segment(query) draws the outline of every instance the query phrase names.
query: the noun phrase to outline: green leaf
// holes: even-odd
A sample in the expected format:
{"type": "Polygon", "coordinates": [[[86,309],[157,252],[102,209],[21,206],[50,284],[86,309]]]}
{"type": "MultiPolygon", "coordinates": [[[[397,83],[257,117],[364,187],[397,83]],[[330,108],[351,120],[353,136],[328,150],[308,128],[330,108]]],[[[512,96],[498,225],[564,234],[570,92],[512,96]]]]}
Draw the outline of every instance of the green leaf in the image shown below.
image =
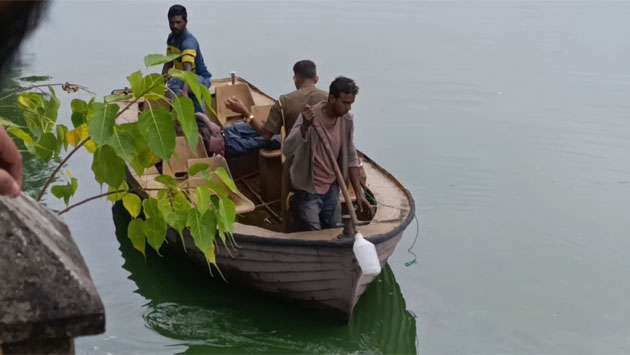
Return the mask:
{"type": "Polygon", "coordinates": [[[87,124],[82,124],[81,126],[77,127],[73,130],[66,133],[66,140],[69,145],[76,146],[81,142],[87,138],[89,137],[89,132],[87,124]]]}
{"type": "Polygon", "coordinates": [[[61,145],[54,134],[50,133],[44,133],[37,141],[34,146],[35,152],[38,158],[44,161],[48,161],[58,154],[60,149],[61,145]]]}
{"type": "MultiPolygon", "coordinates": [[[[46,103],[46,111],[45,115],[49,118],[48,125],[54,125],[57,119],[58,115],[58,111],[60,106],[60,102],[52,86],[49,86],[50,98],[46,103]]],[[[50,128],[46,129],[47,132],[50,128]]]]}
{"type": "Polygon", "coordinates": [[[73,99],[71,102],[71,107],[73,114],[74,112],[78,113],[87,114],[88,112],[88,105],[85,101],[78,99],[73,99]]]}
{"type": "Polygon", "coordinates": [[[122,201],[125,208],[133,218],[137,218],[140,213],[142,206],[142,201],[138,195],[132,193],[128,193],[123,196],[122,201]]]}
{"type": "Polygon", "coordinates": [[[43,95],[39,93],[28,92],[18,95],[17,100],[18,105],[20,108],[28,110],[34,112],[44,113],[46,105],[43,95]]]}
{"type": "Polygon", "coordinates": [[[110,186],[120,186],[124,180],[126,173],[126,166],[124,162],[115,152],[110,146],[104,145],[96,150],[93,160],[92,167],[96,179],[100,184],[105,183],[110,186]]]}
{"type": "Polygon", "coordinates": [[[0,118],[0,127],[19,127],[19,126],[5,118],[1,117],[0,118]]]}
{"type": "Polygon", "coordinates": [[[208,188],[221,198],[225,198],[229,195],[229,191],[224,183],[222,183],[220,179],[215,175],[207,179],[207,184],[208,188]]]}
{"type": "Polygon", "coordinates": [[[116,117],[119,108],[118,105],[110,104],[94,103],[94,111],[88,115],[88,120],[89,132],[92,139],[96,144],[101,145],[105,144],[112,135],[116,117]]]}
{"type": "Polygon", "coordinates": [[[212,98],[207,88],[201,84],[197,75],[192,72],[174,69],[170,69],[169,74],[174,78],[182,80],[188,87],[199,101],[205,103],[206,107],[212,112],[214,111],[212,104],[212,98]]]}
{"type": "Polygon", "coordinates": [[[127,78],[130,84],[132,92],[136,98],[141,97],[143,93],[143,76],[141,72],[140,71],[136,71],[128,76],[127,78]]]}
{"type": "Polygon", "coordinates": [[[205,172],[204,176],[207,177],[208,175],[208,171],[209,167],[207,164],[201,163],[197,163],[190,167],[190,168],[188,172],[189,176],[195,176],[202,172],[206,171],[205,172]]]}
{"type": "Polygon", "coordinates": [[[197,209],[201,215],[202,214],[203,214],[208,210],[210,202],[210,192],[207,188],[201,187],[197,187],[196,189],[197,203],[197,209]]]}
{"type": "Polygon", "coordinates": [[[145,251],[146,243],[146,237],[143,226],[145,221],[141,219],[133,219],[129,222],[127,234],[132,243],[133,247],[140,252],[146,257],[145,251]]]}
{"type": "Polygon", "coordinates": [[[66,136],[68,132],[68,128],[64,125],[63,124],[59,124],[56,128],[57,138],[58,142],[59,142],[63,145],[64,149],[67,149],[68,145],[68,140],[67,142],[66,136]]]}
{"type": "Polygon", "coordinates": [[[19,95],[17,99],[18,107],[22,110],[22,114],[24,118],[26,125],[30,132],[29,133],[37,139],[44,133],[48,131],[47,129],[52,127],[50,120],[46,115],[47,107],[48,103],[44,100],[44,95],[39,93],[28,92],[19,95]]]}
{"type": "Polygon", "coordinates": [[[33,145],[34,143],[33,137],[31,137],[28,133],[21,129],[16,127],[8,127],[7,132],[16,138],[17,138],[23,141],[25,145],[33,145]]]}
{"type": "Polygon", "coordinates": [[[144,57],[144,63],[146,67],[149,67],[158,65],[168,63],[180,57],[182,55],[180,54],[171,54],[167,55],[157,54],[149,54],[144,57]]]}
{"type": "Polygon", "coordinates": [[[161,217],[161,215],[158,208],[157,201],[155,198],[148,198],[142,201],[144,214],[147,219],[152,218],[157,218],[161,217]]]}
{"type": "Polygon", "coordinates": [[[231,199],[227,198],[221,198],[220,202],[223,213],[222,218],[223,216],[222,224],[226,232],[233,233],[234,231],[234,224],[236,217],[236,208],[235,204],[231,199]]]}
{"type": "Polygon", "coordinates": [[[28,76],[20,78],[19,79],[19,80],[27,82],[40,82],[53,80],[51,76],[43,75],[31,75],[33,76],[28,76]]]}
{"type": "Polygon", "coordinates": [[[215,170],[214,169],[214,174],[220,178],[220,179],[232,192],[237,193],[239,192],[233,180],[229,174],[223,167],[220,167],[215,170]]]}
{"type": "Polygon", "coordinates": [[[144,97],[147,99],[165,99],[166,101],[165,94],[166,88],[163,76],[154,73],[148,75],[143,78],[143,85],[144,97]]]}
{"type": "Polygon", "coordinates": [[[143,230],[147,238],[149,244],[159,255],[159,250],[163,243],[166,241],[167,225],[158,208],[157,201],[158,200],[151,198],[143,200],[143,209],[146,219],[143,226],[143,230]]]}
{"type": "Polygon", "coordinates": [[[45,133],[43,129],[44,125],[41,114],[25,110],[22,113],[25,122],[29,132],[35,139],[39,139],[43,133],[45,133]]]}
{"type": "Polygon", "coordinates": [[[71,177],[69,183],[65,185],[56,185],[51,188],[51,191],[54,196],[58,198],[63,198],[65,205],[67,206],[71,197],[74,195],[78,187],[78,183],[76,178],[71,177]]]}
{"type": "Polygon", "coordinates": [[[77,128],[86,123],[87,123],[87,119],[85,114],[77,112],[73,112],[71,115],[71,120],[74,128],[77,128]]]}
{"type": "Polygon", "coordinates": [[[127,193],[129,189],[127,184],[124,180],[121,185],[117,187],[111,186],[109,187],[108,192],[118,191],[119,190],[124,191],[117,193],[108,195],[108,200],[112,202],[115,202],[122,199],[127,193]]]}
{"type": "Polygon", "coordinates": [[[183,96],[178,96],[173,102],[173,108],[175,109],[177,120],[178,120],[183,131],[189,146],[194,151],[196,148],[198,143],[199,133],[197,123],[195,117],[194,106],[192,101],[190,98],[183,96]]]}
{"type": "Polygon", "coordinates": [[[163,109],[158,109],[154,110],[150,109],[142,113],[139,122],[140,132],[146,140],[151,151],[153,153],[164,160],[169,160],[175,149],[175,129],[174,122],[169,112],[163,109]]]}
{"type": "Polygon", "coordinates": [[[202,214],[200,214],[198,210],[194,210],[189,216],[187,223],[188,225],[196,247],[203,252],[208,263],[215,263],[214,254],[214,243],[216,235],[216,219],[214,214],[209,210],[202,214]]]}
{"type": "Polygon", "coordinates": [[[113,147],[118,155],[131,165],[134,170],[138,175],[142,175],[145,169],[152,166],[160,160],[152,154],[146,142],[140,133],[137,122],[129,124],[117,125],[114,128],[114,133],[108,142],[109,145],[113,147]]]}
{"type": "Polygon", "coordinates": [[[133,135],[132,133],[122,127],[126,125],[119,126],[114,127],[112,136],[108,139],[107,144],[112,147],[118,156],[127,162],[131,162],[137,154],[135,143],[135,140],[139,138],[133,135]]]}
{"type": "Polygon", "coordinates": [[[235,216],[235,207],[233,202],[227,197],[221,198],[217,196],[212,196],[212,203],[216,211],[217,219],[217,223],[220,239],[225,243],[226,234],[233,233],[233,227],[235,216]]]}
{"type": "Polygon", "coordinates": [[[173,177],[165,175],[161,175],[157,177],[156,176],[155,181],[159,182],[168,187],[173,189],[177,188],[177,183],[175,179],[173,177]]]}
{"type": "Polygon", "coordinates": [[[166,191],[161,191],[158,195],[158,208],[167,224],[176,230],[181,235],[186,225],[188,215],[192,208],[183,193],[179,191],[173,194],[166,191]]]}

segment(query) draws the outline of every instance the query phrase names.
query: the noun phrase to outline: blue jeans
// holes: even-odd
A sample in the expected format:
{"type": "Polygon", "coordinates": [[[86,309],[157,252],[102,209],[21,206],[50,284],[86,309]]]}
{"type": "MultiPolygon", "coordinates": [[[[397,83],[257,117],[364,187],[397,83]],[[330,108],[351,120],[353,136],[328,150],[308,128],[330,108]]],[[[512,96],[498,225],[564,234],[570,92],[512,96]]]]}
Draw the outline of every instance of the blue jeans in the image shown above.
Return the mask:
{"type": "MultiPolygon", "coordinates": [[[[168,88],[174,92],[178,96],[182,95],[185,87],[185,83],[181,80],[177,79],[170,79],[167,83],[168,88]]],[[[193,102],[195,110],[195,112],[204,112],[203,106],[199,102],[195,96],[189,91],[189,96],[193,102]]],[[[201,76],[197,75],[202,86],[209,88],[211,85],[211,77],[205,77],[201,76]]]]}
{"type": "Polygon", "coordinates": [[[223,130],[225,147],[227,157],[232,157],[244,154],[264,148],[276,149],[280,147],[279,141],[275,136],[272,140],[268,141],[259,135],[255,129],[245,122],[238,122],[226,128],[223,130]]]}
{"type": "Polygon", "coordinates": [[[295,212],[296,217],[299,222],[301,230],[319,230],[329,228],[335,228],[340,223],[341,217],[341,211],[339,201],[339,189],[336,183],[331,185],[327,193],[323,194],[311,193],[299,190],[296,192],[292,204],[292,208],[295,212]]]}

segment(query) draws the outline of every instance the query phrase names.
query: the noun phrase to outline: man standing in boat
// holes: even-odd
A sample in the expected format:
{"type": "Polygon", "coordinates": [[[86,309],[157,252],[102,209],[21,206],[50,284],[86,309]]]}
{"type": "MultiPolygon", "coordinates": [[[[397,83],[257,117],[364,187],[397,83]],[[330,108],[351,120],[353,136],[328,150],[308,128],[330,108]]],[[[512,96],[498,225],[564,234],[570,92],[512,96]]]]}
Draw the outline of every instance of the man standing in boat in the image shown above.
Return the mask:
{"type": "Polygon", "coordinates": [[[273,136],[280,134],[283,125],[287,134],[291,129],[297,118],[307,105],[313,105],[326,100],[329,94],[320,89],[316,86],[319,80],[315,63],[310,60],[300,60],[294,64],[293,69],[294,74],[293,79],[296,89],[290,93],[280,96],[278,100],[272,107],[266,121],[262,121],[256,120],[248,108],[236,97],[232,97],[225,101],[225,106],[235,112],[240,113],[249,125],[249,129],[245,128],[240,131],[234,133],[249,137],[257,133],[258,135],[266,140],[271,140],[273,136]]]}
{"type": "Polygon", "coordinates": [[[336,227],[340,221],[339,190],[333,164],[327,157],[325,144],[330,147],[340,166],[344,176],[350,176],[350,181],[355,192],[360,212],[371,207],[366,199],[360,181],[360,164],[353,140],[353,115],[349,112],[359,90],[355,82],[351,79],[344,77],[338,77],[331,84],[327,100],[312,107],[311,114],[299,115],[283,145],[283,152],[292,162],[290,169],[290,178],[293,188],[297,190],[291,206],[303,230],[317,230],[336,227]],[[323,134],[321,141],[313,126],[317,126],[323,134]]]}
{"type": "MultiPolygon", "coordinates": [[[[194,72],[198,77],[202,85],[209,89],[211,82],[211,73],[207,70],[199,44],[195,37],[187,30],[187,12],[185,7],[181,5],[174,5],[169,8],[168,15],[169,25],[171,32],[167,38],[167,54],[181,54],[182,56],[169,63],[164,64],[162,74],[167,74],[169,69],[174,68],[182,70],[194,72]]],[[[170,90],[179,96],[190,96],[193,101],[195,108],[195,112],[202,112],[204,111],[202,106],[192,93],[189,94],[188,89],[184,82],[178,79],[170,79],[167,84],[170,90]]]]}

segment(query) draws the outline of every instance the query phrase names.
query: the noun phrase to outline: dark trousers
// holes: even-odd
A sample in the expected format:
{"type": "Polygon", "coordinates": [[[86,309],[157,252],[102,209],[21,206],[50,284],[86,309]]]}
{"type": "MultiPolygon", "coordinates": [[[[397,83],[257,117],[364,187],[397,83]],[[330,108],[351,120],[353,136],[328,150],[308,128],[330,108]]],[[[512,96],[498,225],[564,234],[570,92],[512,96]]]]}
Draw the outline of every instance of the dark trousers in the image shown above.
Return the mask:
{"type": "Polygon", "coordinates": [[[225,141],[225,148],[227,157],[232,157],[241,155],[264,148],[274,149],[278,149],[280,146],[278,138],[275,137],[271,140],[267,141],[257,133],[257,131],[248,124],[244,122],[238,122],[225,128],[223,132],[225,141]]]}
{"type": "Polygon", "coordinates": [[[339,189],[337,184],[332,184],[326,194],[311,193],[299,190],[295,194],[292,204],[292,208],[299,223],[302,230],[318,230],[337,227],[340,222],[341,213],[339,201],[339,189]]]}

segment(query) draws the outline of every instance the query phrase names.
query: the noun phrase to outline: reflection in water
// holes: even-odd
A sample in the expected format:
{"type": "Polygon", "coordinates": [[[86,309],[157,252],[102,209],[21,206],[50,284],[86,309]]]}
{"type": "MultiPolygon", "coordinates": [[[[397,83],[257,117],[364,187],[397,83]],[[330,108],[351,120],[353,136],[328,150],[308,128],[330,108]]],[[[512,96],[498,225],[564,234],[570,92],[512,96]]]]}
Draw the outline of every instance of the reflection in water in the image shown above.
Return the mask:
{"type": "Polygon", "coordinates": [[[185,353],[191,354],[215,351],[246,353],[254,352],[273,353],[346,353],[350,352],[389,353],[416,353],[416,319],[407,310],[399,287],[390,268],[386,266],[377,280],[372,284],[355,309],[355,315],[348,325],[336,323],[318,312],[281,302],[251,290],[240,289],[209,277],[206,270],[200,269],[182,259],[166,255],[160,258],[151,253],[144,259],[142,255],[133,249],[126,235],[129,217],[123,207],[118,204],[113,207],[114,221],[122,255],[125,261],[123,267],[131,273],[129,277],[138,287],[137,292],[148,300],[144,317],[147,326],[166,337],[174,339],[189,347],[185,353]]]}
{"type": "MultiPolygon", "coordinates": [[[[25,125],[21,112],[18,110],[16,100],[17,96],[13,94],[18,90],[41,82],[50,80],[50,77],[43,76],[19,78],[20,74],[19,70],[14,68],[19,67],[19,62],[17,64],[4,75],[5,80],[0,85],[0,117],[4,118],[19,125],[25,125]]],[[[33,155],[26,151],[22,145],[18,142],[18,147],[22,155],[24,167],[23,182],[23,191],[33,197],[42,189],[55,164],[50,165],[38,159],[33,155]]]]}

